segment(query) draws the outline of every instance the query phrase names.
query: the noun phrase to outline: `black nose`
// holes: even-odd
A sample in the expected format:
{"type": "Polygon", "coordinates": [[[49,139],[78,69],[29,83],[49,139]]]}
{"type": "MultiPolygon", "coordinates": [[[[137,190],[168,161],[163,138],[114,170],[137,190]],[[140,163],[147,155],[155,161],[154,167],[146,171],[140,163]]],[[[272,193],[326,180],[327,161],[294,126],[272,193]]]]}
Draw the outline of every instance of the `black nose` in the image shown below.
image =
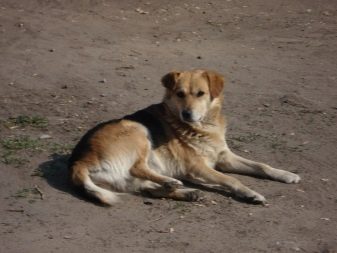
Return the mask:
{"type": "Polygon", "coordinates": [[[188,110],[183,110],[182,112],[182,116],[184,120],[191,120],[192,114],[192,112],[188,110]]]}

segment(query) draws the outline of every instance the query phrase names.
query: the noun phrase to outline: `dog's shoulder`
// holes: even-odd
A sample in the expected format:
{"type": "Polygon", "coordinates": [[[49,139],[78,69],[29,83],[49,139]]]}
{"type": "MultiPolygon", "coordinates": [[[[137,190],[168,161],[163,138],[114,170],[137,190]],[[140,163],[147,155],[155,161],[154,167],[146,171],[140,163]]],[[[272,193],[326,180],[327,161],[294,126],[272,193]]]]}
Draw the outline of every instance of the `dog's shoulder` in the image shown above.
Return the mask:
{"type": "Polygon", "coordinates": [[[122,119],[138,123],[144,126],[147,130],[149,134],[149,139],[151,140],[153,148],[156,148],[169,141],[169,137],[170,135],[168,130],[167,123],[163,120],[163,116],[165,112],[163,104],[155,104],[129,115],[127,115],[122,119]]]}

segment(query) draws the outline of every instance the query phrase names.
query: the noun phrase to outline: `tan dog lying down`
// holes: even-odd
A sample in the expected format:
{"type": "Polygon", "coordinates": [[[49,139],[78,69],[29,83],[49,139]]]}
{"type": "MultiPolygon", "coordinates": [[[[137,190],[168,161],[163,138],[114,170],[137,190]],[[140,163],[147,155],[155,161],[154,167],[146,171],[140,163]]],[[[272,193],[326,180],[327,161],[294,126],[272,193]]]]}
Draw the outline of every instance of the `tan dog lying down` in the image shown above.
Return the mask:
{"type": "Polygon", "coordinates": [[[81,140],[75,148],[69,162],[72,182],[77,186],[83,187],[88,194],[109,205],[113,204],[118,198],[118,192],[126,192],[145,191],[156,197],[164,197],[179,200],[194,201],[198,199],[200,193],[197,189],[185,188],[180,180],[186,180],[195,183],[216,185],[232,192],[235,196],[255,202],[262,203],[266,201],[263,196],[247,187],[236,179],[222,173],[227,172],[245,174],[263,177],[287,183],[298,183],[301,178],[297,175],[286,171],[273,168],[268,165],[245,159],[235,154],[228,148],[225,138],[226,124],[225,119],[221,112],[224,82],[223,77],[215,72],[199,70],[169,73],[162,78],[162,83],[167,90],[162,103],[153,105],[121,119],[109,121],[101,124],[90,130],[81,140]]]}

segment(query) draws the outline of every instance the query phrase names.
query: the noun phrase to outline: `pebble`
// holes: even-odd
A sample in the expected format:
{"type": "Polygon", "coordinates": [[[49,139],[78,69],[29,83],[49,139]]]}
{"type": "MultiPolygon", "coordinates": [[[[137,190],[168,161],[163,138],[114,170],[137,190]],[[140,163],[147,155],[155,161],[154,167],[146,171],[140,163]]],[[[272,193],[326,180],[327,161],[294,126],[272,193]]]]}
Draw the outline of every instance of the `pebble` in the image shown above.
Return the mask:
{"type": "Polygon", "coordinates": [[[43,134],[38,138],[41,139],[49,139],[53,137],[47,134],[43,134]]]}
{"type": "Polygon", "coordinates": [[[321,220],[330,221],[330,218],[324,217],[320,218],[321,220]]]}
{"type": "Polygon", "coordinates": [[[140,14],[149,14],[149,12],[145,11],[140,8],[136,8],[138,9],[134,10],[140,14]]]}
{"type": "Polygon", "coordinates": [[[101,83],[106,83],[107,81],[105,78],[99,81],[101,83]]]}
{"type": "Polygon", "coordinates": [[[146,198],[143,202],[143,204],[148,205],[153,205],[153,202],[147,199],[146,198]]]}

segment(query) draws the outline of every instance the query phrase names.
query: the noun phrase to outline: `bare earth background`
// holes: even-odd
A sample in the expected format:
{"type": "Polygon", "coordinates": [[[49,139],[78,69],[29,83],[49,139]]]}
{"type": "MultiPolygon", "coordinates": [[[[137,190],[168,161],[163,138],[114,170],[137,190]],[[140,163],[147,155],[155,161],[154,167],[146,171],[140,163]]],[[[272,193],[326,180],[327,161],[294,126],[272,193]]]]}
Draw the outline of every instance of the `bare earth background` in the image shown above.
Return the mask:
{"type": "Polygon", "coordinates": [[[337,252],[337,172],[337,131],[337,2],[308,0],[268,0],[152,1],[54,0],[0,0],[0,190],[0,251],[8,253],[17,252],[294,252],[337,252]],[[241,176],[237,176],[247,185],[266,196],[270,205],[266,207],[241,203],[215,192],[206,192],[206,199],[199,203],[178,202],[164,199],[146,201],[143,196],[126,195],[120,205],[105,208],[88,201],[71,190],[66,181],[66,159],[72,147],[87,130],[99,122],[115,118],[160,101],[163,93],[159,80],[168,71],[195,68],[212,69],[224,74],[227,80],[224,110],[229,122],[228,139],[234,151],[246,157],[269,163],[274,166],[299,173],[303,180],[298,186],[241,176]]]}

